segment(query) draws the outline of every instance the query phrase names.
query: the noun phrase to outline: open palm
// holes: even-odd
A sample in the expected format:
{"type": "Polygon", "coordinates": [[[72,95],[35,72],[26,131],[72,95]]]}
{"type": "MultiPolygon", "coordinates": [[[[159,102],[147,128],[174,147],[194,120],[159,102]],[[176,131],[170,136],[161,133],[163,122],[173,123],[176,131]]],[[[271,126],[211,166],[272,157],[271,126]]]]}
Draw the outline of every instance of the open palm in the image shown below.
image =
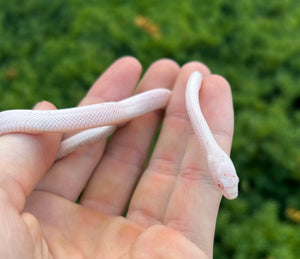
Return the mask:
{"type": "MultiPolygon", "coordinates": [[[[165,112],[161,111],[152,112],[136,119],[118,128],[108,144],[104,141],[82,148],[61,160],[54,162],[61,138],[61,134],[45,134],[41,135],[13,134],[0,137],[0,258],[176,258],[211,258],[216,219],[221,198],[221,194],[217,189],[207,168],[204,152],[195,137],[186,113],[184,96],[186,81],[192,71],[199,70],[204,76],[203,86],[199,95],[201,107],[211,129],[219,145],[229,154],[233,130],[233,113],[230,87],[222,77],[210,74],[209,69],[201,63],[191,62],[181,68],[173,61],[164,59],[156,62],[150,66],[136,88],[135,92],[140,92],[159,87],[164,87],[173,90],[171,99],[165,112]],[[146,162],[164,113],[165,115],[159,137],[150,160],[146,162]]],[[[128,97],[133,93],[141,73],[141,66],[135,58],[125,57],[115,62],[95,83],[79,105],[84,105],[107,101],[115,101],[128,97]]],[[[41,102],[34,109],[55,109],[50,103],[41,102]]]]}

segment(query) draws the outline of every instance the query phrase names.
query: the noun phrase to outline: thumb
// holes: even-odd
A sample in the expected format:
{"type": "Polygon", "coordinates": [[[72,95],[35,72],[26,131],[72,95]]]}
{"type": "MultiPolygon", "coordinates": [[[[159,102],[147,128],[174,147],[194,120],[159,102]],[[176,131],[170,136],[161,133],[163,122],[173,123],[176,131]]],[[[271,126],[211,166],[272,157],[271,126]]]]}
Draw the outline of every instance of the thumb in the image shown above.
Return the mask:
{"type": "MultiPolygon", "coordinates": [[[[32,134],[15,133],[17,134],[8,134],[0,137],[0,189],[17,209],[17,210],[21,212],[24,206],[26,198],[52,165],[56,157],[60,142],[61,137],[61,133],[51,134],[52,133],[31,135],[32,134]]],[[[37,104],[33,109],[46,110],[51,110],[56,109],[55,106],[48,102],[44,101],[37,104]]]]}

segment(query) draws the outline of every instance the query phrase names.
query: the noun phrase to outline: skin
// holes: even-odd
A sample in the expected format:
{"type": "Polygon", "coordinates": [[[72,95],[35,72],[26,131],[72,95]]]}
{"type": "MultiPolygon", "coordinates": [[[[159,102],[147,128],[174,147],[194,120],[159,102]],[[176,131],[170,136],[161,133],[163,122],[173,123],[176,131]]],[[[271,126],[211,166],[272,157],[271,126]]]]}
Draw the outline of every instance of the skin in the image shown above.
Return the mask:
{"type": "MultiPolygon", "coordinates": [[[[149,163],[145,166],[150,148],[163,116],[163,111],[147,114],[120,127],[106,147],[105,141],[82,148],[65,158],[54,163],[61,138],[61,134],[45,134],[41,135],[13,134],[2,136],[0,142],[0,258],[172,258],[212,258],[215,225],[221,197],[208,170],[203,151],[196,140],[186,113],[184,101],[184,94],[186,82],[192,71],[198,70],[205,76],[202,89],[199,95],[202,110],[219,145],[229,154],[233,135],[233,112],[230,86],[224,78],[211,74],[206,66],[198,62],[190,62],[180,68],[173,60],[161,59],[152,64],[141,80],[136,91],[141,92],[156,87],[163,87],[174,90],[166,110],[160,135],[149,163]],[[76,201],[84,188],[78,204],[76,201]]],[[[141,66],[135,58],[125,57],[118,60],[107,69],[91,88],[79,105],[85,105],[99,102],[119,100],[131,95],[141,75],[141,66]]],[[[34,109],[56,109],[53,105],[47,102],[40,102],[34,109]]]]}

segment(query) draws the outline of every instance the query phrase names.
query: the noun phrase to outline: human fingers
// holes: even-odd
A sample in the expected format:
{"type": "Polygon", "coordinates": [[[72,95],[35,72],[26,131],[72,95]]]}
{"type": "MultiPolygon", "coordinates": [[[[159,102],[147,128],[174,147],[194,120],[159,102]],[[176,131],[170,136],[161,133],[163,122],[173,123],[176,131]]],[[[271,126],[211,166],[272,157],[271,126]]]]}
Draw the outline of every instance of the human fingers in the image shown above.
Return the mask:
{"type": "MultiPolygon", "coordinates": [[[[188,138],[185,155],[182,160],[175,186],[169,202],[164,221],[167,226],[182,233],[196,244],[202,249],[211,257],[212,253],[215,225],[220,202],[222,195],[215,184],[212,176],[208,169],[206,152],[199,143],[192,129],[191,129],[188,138]]],[[[233,106],[230,86],[224,78],[216,75],[212,75],[204,78],[199,95],[199,100],[201,109],[213,135],[220,147],[229,155],[233,133],[233,106]]],[[[180,87],[184,89],[186,84],[180,87]]]]}
{"type": "MultiPolygon", "coordinates": [[[[148,156],[149,150],[152,144],[163,114],[161,111],[154,111],[131,121],[117,131],[110,141],[102,159],[88,185],[84,192],[80,202],[84,205],[98,210],[104,213],[117,215],[121,215],[127,206],[133,191],[140,176],[144,169],[145,162],[148,156]]],[[[136,93],[146,91],[154,88],[161,87],[171,89],[176,78],[179,68],[175,62],[167,59],[161,59],[152,64],[143,77],[137,89],[136,93]]]]}
{"type": "MultiPolygon", "coordinates": [[[[106,143],[105,139],[97,143],[83,147],[66,157],[56,162],[48,173],[35,189],[51,192],[71,200],[74,201],[76,200],[92,174],[101,157],[106,143]]],[[[80,103],[80,106],[110,101],[116,101],[127,97],[131,95],[139,79],[141,71],[141,65],[135,58],[129,57],[124,57],[113,63],[97,80],[80,103]]]]}
{"type": "MultiPolygon", "coordinates": [[[[54,161],[59,145],[61,137],[61,134],[41,134],[37,135],[23,134],[9,134],[0,137],[0,168],[1,172],[0,177],[0,190],[5,193],[12,204],[20,211],[22,211],[26,199],[36,185],[46,173],[54,161]]],[[[42,102],[37,104],[34,109],[45,110],[56,109],[53,105],[47,102],[42,102]]]]}
{"type": "Polygon", "coordinates": [[[166,113],[160,134],[152,156],[147,169],[141,179],[135,191],[129,207],[127,217],[144,227],[148,227],[154,224],[162,224],[171,194],[173,190],[179,170],[181,161],[185,152],[189,134],[190,123],[186,115],[184,98],[185,94],[185,89],[183,88],[190,73],[195,70],[199,71],[205,76],[210,74],[209,69],[203,64],[199,62],[191,62],[181,68],[176,80],[171,98],[167,108],[166,113]]]}

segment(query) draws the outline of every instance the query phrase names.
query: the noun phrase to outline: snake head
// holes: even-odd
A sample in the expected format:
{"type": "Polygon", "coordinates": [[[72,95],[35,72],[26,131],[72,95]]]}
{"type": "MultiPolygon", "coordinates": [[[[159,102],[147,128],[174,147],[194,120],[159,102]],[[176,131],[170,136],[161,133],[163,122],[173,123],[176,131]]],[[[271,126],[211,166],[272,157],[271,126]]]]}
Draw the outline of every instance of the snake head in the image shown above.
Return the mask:
{"type": "Polygon", "coordinates": [[[208,163],[209,169],[212,174],[216,184],[224,196],[228,199],[235,199],[238,195],[238,185],[239,179],[237,176],[235,168],[230,158],[222,149],[219,149],[212,153],[214,153],[214,155],[208,155],[208,163]]]}

